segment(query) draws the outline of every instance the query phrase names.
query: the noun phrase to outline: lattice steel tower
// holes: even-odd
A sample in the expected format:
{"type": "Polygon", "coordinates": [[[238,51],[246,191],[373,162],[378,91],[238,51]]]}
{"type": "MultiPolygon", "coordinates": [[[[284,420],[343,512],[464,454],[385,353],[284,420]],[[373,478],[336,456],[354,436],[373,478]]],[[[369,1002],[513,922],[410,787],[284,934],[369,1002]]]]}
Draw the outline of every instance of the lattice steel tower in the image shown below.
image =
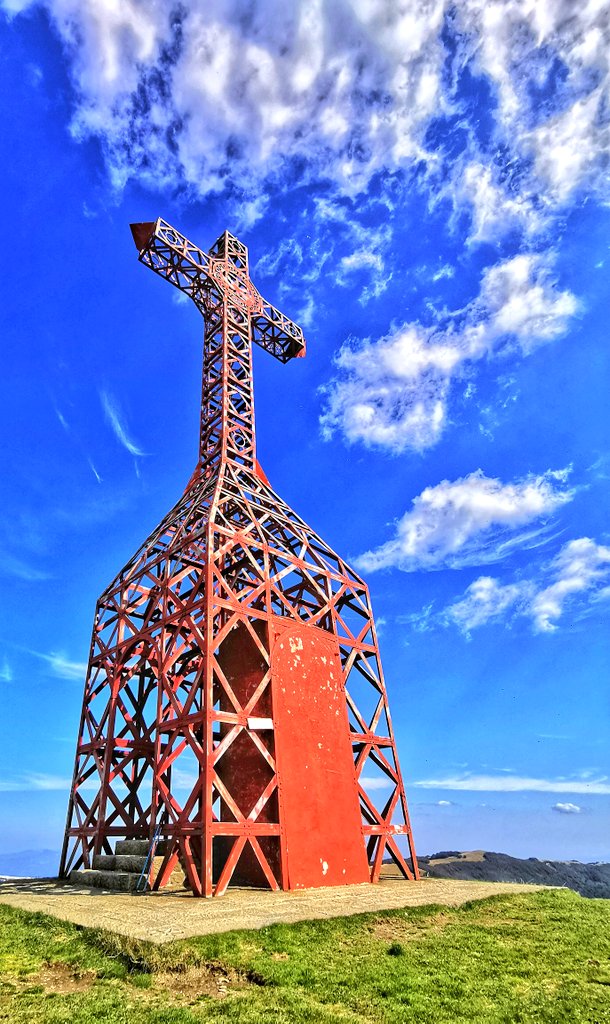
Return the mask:
{"type": "Polygon", "coordinates": [[[247,248],[226,231],[206,254],[161,219],[131,226],[140,261],[192,298],[205,320],[199,463],[181,499],[102,595],[96,611],[60,874],[91,865],[94,855],[111,854],[114,839],[149,839],[160,830],[164,858],[151,881],[155,889],[164,886],[179,861],[195,895],[222,894],[230,881],[287,889],[378,880],[383,856],[390,855],[408,879],[418,874],[367,586],[273,491],[256,459],[251,364],[252,340],[283,362],[305,354],[302,330],[262,298],[249,278],[247,248]],[[405,837],[408,855],[402,853],[396,837],[405,837]]]}

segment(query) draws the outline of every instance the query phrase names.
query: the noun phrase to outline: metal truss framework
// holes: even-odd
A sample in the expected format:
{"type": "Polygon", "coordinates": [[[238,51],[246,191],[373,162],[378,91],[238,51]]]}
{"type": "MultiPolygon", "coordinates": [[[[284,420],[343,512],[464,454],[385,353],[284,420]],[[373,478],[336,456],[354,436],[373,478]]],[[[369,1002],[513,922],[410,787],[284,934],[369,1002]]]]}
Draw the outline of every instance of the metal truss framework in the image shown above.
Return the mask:
{"type": "Polygon", "coordinates": [[[256,460],[251,353],[252,340],[283,362],[305,354],[302,330],[262,298],[249,279],[247,248],[226,231],[206,254],[162,220],[131,226],[141,262],[191,297],[205,319],[199,463],[181,499],[102,595],[96,611],[60,874],[91,865],[94,854],[111,852],[117,838],[147,839],[161,826],[164,855],[152,887],[163,887],[179,860],[195,895],[221,895],[232,880],[282,889],[379,878],[383,856],[390,855],[407,878],[417,877],[417,866],[367,585],[272,489],[256,460]],[[406,839],[407,858],[396,840],[406,839]],[[356,827],[358,849],[349,843],[356,827]],[[338,844],[348,852],[336,859],[338,844]]]}

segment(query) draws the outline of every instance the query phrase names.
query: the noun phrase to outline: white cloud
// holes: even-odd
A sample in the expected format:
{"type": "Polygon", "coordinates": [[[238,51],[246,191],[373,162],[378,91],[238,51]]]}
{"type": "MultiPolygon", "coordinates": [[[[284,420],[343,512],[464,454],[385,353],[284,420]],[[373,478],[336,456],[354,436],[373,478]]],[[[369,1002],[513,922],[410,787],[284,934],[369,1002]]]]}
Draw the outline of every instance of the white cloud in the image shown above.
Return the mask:
{"type": "Polygon", "coordinates": [[[410,785],[425,789],[443,789],[457,791],[492,792],[535,792],[574,793],[592,795],[610,795],[610,782],[605,776],[585,781],[581,779],[552,779],[507,775],[498,776],[486,775],[465,774],[461,776],[449,776],[415,781],[410,785]]]}
{"type": "Polygon", "coordinates": [[[359,779],[361,784],[367,791],[391,789],[393,785],[390,779],[381,777],[369,777],[363,776],[359,779]]]}
{"type": "Polygon", "coordinates": [[[488,478],[479,470],[455,481],[444,481],[433,487],[428,487],[412,501],[412,508],[397,522],[395,538],[379,547],[360,556],[356,563],[362,570],[368,572],[392,566],[408,571],[481,564],[497,561],[505,557],[518,547],[527,547],[536,544],[545,528],[544,524],[557,509],[573,498],[574,491],[564,487],[569,470],[549,471],[537,476],[531,475],[512,483],[504,483],[496,478],[488,478]]]}
{"type": "Polygon", "coordinates": [[[46,654],[29,649],[27,653],[43,661],[49,665],[53,674],[59,678],[70,681],[77,680],[84,681],[88,667],[86,663],[82,662],[75,662],[67,658],[63,653],[53,652],[46,654]]]}
{"type": "MultiPolygon", "coordinates": [[[[496,102],[494,152],[505,146],[508,166],[530,159],[525,187],[540,194],[544,209],[558,207],[578,188],[608,193],[603,161],[609,150],[608,128],[603,113],[609,90],[607,6],[599,0],[587,0],[576,7],[568,0],[465,0],[456,6],[447,0],[417,0],[389,6],[384,0],[355,0],[342,6],[314,0],[283,4],[265,0],[247,8],[240,0],[196,0],[180,8],[138,0],[38,0],[47,8],[69,53],[77,105],[72,129],[77,137],[97,136],[102,139],[112,179],[119,186],[135,176],[156,187],[179,179],[202,196],[229,186],[243,190],[255,216],[263,182],[272,181],[298,162],[305,180],[329,181],[348,195],[365,187],[377,171],[408,169],[423,159],[433,169],[441,158],[426,146],[426,130],[441,113],[462,111],[454,89],[460,70],[469,64],[488,81],[496,102]],[[452,27],[456,51],[453,59],[441,33],[452,27]],[[558,64],[564,72],[555,83],[553,77],[558,64]],[[543,103],[535,93],[545,88],[543,103]]],[[[4,9],[13,14],[34,6],[37,0],[2,0],[4,9]]],[[[470,123],[469,147],[477,153],[476,126],[470,123]]]]}
{"type": "Polygon", "coordinates": [[[453,203],[455,218],[466,208],[471,207],[470,243],[493,242],[512,230],[516,230],[533,236],[542,226],[543,219],[531,196],[526,193],[510,192],[498,181],[498,169],[490,164],[485,165],[478,159],[473,159],[456,168],[454,175],[435,199],[446,197],[453,203]]]}
{"type": "Polygon", "coordinates": [[[0,668],[0,682],[8,683],[12,682],[13,678],[13,673],[12,668],[5,656],[2,661],[0,668]]]}
{"type": "Polygon", "coordinates": [[[432,274],[431,281],[435,283],[445,278],[452,279],[455,275],[455,268],[447,264],[443,264],[437,271],[432,274]]]}
{"type": "Polygon", "coordinates": [[[70,432],[70,428],[69,424],[67,420],[63,414],[59,409],[60,408],[55,407],[55,412],[58,420],[65,432],[68,433],[70,432]]]}
{"type": "Polygon", "coordinates": [[[372,298],[378,298],[387,288],[392,277],[392,272],[387,270],[384,253],[388,251],[392,236],[389,227],[384,225],[374,230],[365,228],[352,216],[347,223],[346,239],[352,251],[340,257],[333,273],[333,280],[339,286],[348,286],[368,280],[368,284],[361,288],[359,302],[364,305],[372,298]]]}
{"type": "Polygon", "coordinates": [[[98,484],[102,484],[102,478],[90,457],[87,457],[87,461],[90,468],[98,484]]]}
{"type": "Polygon", "coordinates": [[[524,0],[509,0],[491,5],[482,0],[468,0],[457,8],[460,23],[467,30],[474,31],[477,45],[475,63],[494,85],[498,103],[496,115],[497,130],[515,155],[534,158],[528,184],[536,186],[545,207],[561,206],[571,194],[580,189],[607,195],[608,181],[604,169],[610,148],[607,119],[601,114],[610,90],[610,66],[607,59],[609,31],[608,9],[603,0],[588,0],[576,6],[568,0],[541,0],[533,4],[524,0]],[[558,66],[563,73],[554,85],[552,78],[558,66]],[[543,102],[535,93],[542,87],[547,92],[543,102]]]}
{"type": "Polygon", "coordinates": [[[118,440],[129,453],[135,456],[142,456],[145,454],[131,438],[124,423],[116,400],[108,393],[102,390],[100,393],[100,399],[107,420],[118,440]]]}
{"type": "Polygon", "coordinates": [[[558,802],[553,805],[551,809],[559,813],[566,814],[578,814],[582,813],[582,808],[574,803],[568,802],[558,802]]]}
{"type": "Polygon", "coordinates": [[[509,343],[516,344],[526,356],[536,347],[559,336],[566,331],[569,320],[577,311],[578,302],[570,292],[558,290],[551,274],[551,258],[546,254],[521,254],[487,269],[484,273],[480,295],[469,314],[465,331],[467,358],[475,358],[492,352],[507,339],[509,343]]]}
{"type": "Polygon", "coordinates": [[[523,580],[510,584],[503,584],[490,577],[480,577],[467,588],[464,597],[449,606],[437,616],[437,621],[456,624],[465,634],[492,621],[499,621],[510,615],[529,618],[536,632],[554,632],[558,627],[557,623],[568,606],[574,606],[579,613],[604,598],[607,587],[602,586],[610,576],[610,548],[598,544],[589,538],[579,538],[566,543],[553,561],[543,568],[540,579],[523,580]]]}
{"type": "Polygon", "coordinates": [[[446,618],[454,623],[465,633],[487,623],[501,619],[510,611],[523,606],[531,596],[533,588],[530,584],[522,583],[503,585],[491,577],[480,577],[468,587],[464,598],[450,606],[446,612],[446,618]]]}
{"type": "Polygon", "coordinates": [[[438,442],[447,422],[447,408],[452,384],[466,369],[484,358],[498,357],[512,351],[527,355],[540,345],[549,342],[563,334],[578,307],[577,299],[568,291],[559,291],[552,275],[552,255],[529,253],[505,260],[483,271],[479,295],[466,308],[433,328],[416,323],[404,324],[379,340],[344,344],[336,359],[340,375],[325,389],[327,404],[320,424],[327,440],[338,429],[348,442],[361,442],[368,446],[384,447],[397,453],[409,448],[422,451],[438,442]]]}
{"type": "Polygon", "coordinates": [[[41,791],[69,790],[71,785],[71,779],[44,773],[29,772],[10,779],[0,779],[0,792],[15,792],[32,791],[36,790],[41,791]]]}
{"type": "Polygon", "coordinates": [[[551,632],[557,628],[555,620],[560,618],[568,601],[575,596],[598,589],[598,584],[610,576],[610,548],[597,544],[589,538],[581,538],[572,541],[564,546],[552,565],[552,574],[555,578],[551,584],[537,593],[531,604],[531,612],[535,626],[540,632],[551,632]]]}
{"type": "MultiPolygon", "coordinates": [[[[101,136],[112,178],[118,187],[134,176],[159,187],[178,177],[202,195],[223,190],[228,181],[256,204],[262,182],[276,178],[291,162],[303,161],[305,178],[330,179],[350,194],[365,186],[376,171],[409,163],[421,154],[426,125],[439,108],[444,52],[439,36],[444,14],[444,0],[425,0],[409,10],[391,12],[381,2],[335,8],[320,1],[282,5],[266,1],[246,10],[241,2],[195,2],[180,10],[144,0],[129,0],[119,5],[103,0],[47,0],[46,5],[72,56],[72,71],[78,102],[72,129],[77,137],[101,136]]],[[[4,8],[14,12],[32,5],[32,0],[4,0],[4,8]]]]}
{"type": "Polygon", "coordinates": [[[30,582],[37,582],[50,579],[50,574],[36,565],[28,563],[6,551],[0,549],[0,575],[6,575],[30,582]]]}
{"type": "Polygon", "coordinates": [[[303,264],[304,257],[302,247],[295,239],[285,237],[275,249],[266,253],[258,259],[255,268],[255,274],[264,277],[273,277],[286,267],[286,263],[291,263],[298,268],[303,264]]]}
{"type": "MultiPolygon", "coordinates": [[[[557,115],[524,137],[524,148],[533,154],[536,177],[546,185],[546,191],[552,195],[558,203],[564,204],[586,179],[590,190],[604,193],[606,189],[607,169],[606,162],[610,153],[610,130],[604,108],[608,101],[608,78],[603,85],[596,88],[588,95],[575,101],[567,110],[557,115]]],[[[607,67],[607,53],[603,57],[607,67]]]]}

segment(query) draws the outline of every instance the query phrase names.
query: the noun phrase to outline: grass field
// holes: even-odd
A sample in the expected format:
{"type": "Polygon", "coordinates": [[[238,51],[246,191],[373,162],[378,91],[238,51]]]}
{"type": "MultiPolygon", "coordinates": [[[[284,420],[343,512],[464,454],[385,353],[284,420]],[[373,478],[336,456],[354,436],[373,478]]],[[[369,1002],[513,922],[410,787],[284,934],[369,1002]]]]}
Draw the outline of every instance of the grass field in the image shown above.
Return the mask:
{"type": "Polygon", "coordinates": [[[159,946],[127,940],[111,933],[79,928],[48,917],[0,906],[0,1020],[22,1024],[112,1022],[118,1024],[189,1024],[196,1021],[283,1022],[433,1024],[535,1022],[553,1024],[610,1024],[610,902],[584,899],[568,890],[489,898],[457,908],[424,907],[291,925],[277,925],[255,932],[234,932],[159,946]]]}

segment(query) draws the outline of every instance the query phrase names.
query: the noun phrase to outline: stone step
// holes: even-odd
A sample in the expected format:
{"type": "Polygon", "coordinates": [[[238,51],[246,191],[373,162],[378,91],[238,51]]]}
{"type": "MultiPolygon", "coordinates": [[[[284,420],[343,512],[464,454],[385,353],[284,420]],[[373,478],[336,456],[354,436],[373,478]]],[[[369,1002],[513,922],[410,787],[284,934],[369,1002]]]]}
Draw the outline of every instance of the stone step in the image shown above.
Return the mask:
{"type": "Polygon", "coordinates": [[[150,840],[147,839],[139,840],[130,839],[132,840],[120,840],[115,843],[115,855],[127,855],[146,856],[150,846],[150,840]]]}
{"type": "Polygon", "coordinates": [[[146,856],[124,855],[115,855],[115,861],[114,870],[119,871],[134,872],[141,873],[145,867],[147,859],[146,856]]]}
{"type": "Polygon", "coordinates": [[[94,855],[92,865],[93,869],[100,870],[113,870],[115,866],[115,855],[101,854],[97,855],[94,855]]]}
{"type": "MultiPolygon", "coordinates": [[[[114,870],[140,873],[145,868],[147,861],[147,856],[141,855],[118,854],[120,855],[98,855],[93,857],[93,869],[110,871],[114,870]]],[[[163,857],[155,857],[153,861],[154,866],[158,867],[162,863],[163,857]]]]}
{"type": "Polygon", "coordinates": [[[76,885],[109,890],[127,892],[135,891],[141,874],[136,872],[111,871],[91,869],[71,871],[70,876],[70,882],[76,885]]]}
{"type": "MultiPolygon", "coordinates": [[[[150,848],[150,839],[138,840],[130,839],[132,840],[118,840],[115,845],[115,855],[122,856],[126,855],[135,856],[146,856],[150,848]]],[[[157,843],[156,852],[161,856],[164,851],[164,841],[162,840],[157,843]]]]}

